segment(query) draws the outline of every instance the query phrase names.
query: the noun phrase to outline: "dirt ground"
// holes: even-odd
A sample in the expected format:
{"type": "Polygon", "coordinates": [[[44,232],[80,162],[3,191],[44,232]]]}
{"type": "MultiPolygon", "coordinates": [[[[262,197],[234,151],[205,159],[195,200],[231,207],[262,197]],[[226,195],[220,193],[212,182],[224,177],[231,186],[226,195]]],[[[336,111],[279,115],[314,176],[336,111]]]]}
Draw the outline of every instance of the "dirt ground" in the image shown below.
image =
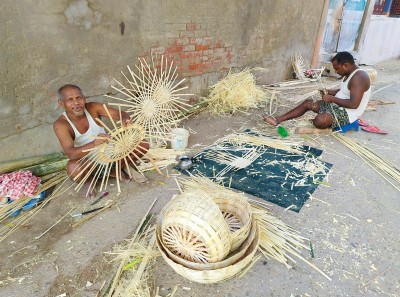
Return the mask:
{"type": "MultiPolygon", "coordinates": [[[[286,223],[293,226],[313,242],[315,258],[306,257],[331,277],[332,281],[326,279],[316,271],[301,263],[293,264],[293,269],[286,269],[282,264],[263,258],[256,263],[243,278],[236,278],[220,284],[205,285],[193,283],[178,275],[159,257],[155,273],[155,284],[160,287],[160,294],[166,296],[176,285],[180,285],[175,296],[184,297],[297,296],[400,296],[400,262],[399,237],[400,213],[399,192],[353,153],[329,135],[311,135],[302,139],[306,143],[323,150],[322,160],[334,164],[328,180],[330,186],[320,186],[299,213],[288,211],[276,205],[271,205],[272,212],[286,223]]],[[[0,244],[0,296],[7,296],[69,296],[95,296],[104,282],[108,285],[113,276],[116,266],[105,253],[111,250],[114,245],[131,236],[153,200],[159,198],[151,212],[158,213],[177,191],[174,179],[152,173],[147,175],[149,183],[140,186],[134,182],[123,184],[122,193],[117,197],[115,185],[110,187],[110,194],[107,198],[115,201],[117,205],[105,211],[77,227],[72,226],[75,221],[68,216],[39,240],[34,239],[61,218],[73,207],[77,206],[76,210],[85,210],[92,201],[71,190],[48,205],[31,221],[0,244]]],[[[400,60],[385,62],[375,66],[378,71],[378,78],[373,83],[373,99],[392,100],[395,104],[378,106],[376,111],[367,111],[362,118],[367,122],[389,132],[386,136],[359,131],[346,133],[400,168],[399,146],[400,140],[400,125],[396,124],[400,114],[400,74],[400,60]]],[[[244,128],[255,128],[276,136],[276,131],[259,120],[263,110],[259,109],[229,117],[212,116],[202,113],[191,118],[183,124],[192,131],[189,141],[190,154],[197,152],[205,145],[209,145],[222,136],[244,128]]],[[[293,127],[306,124],[306,120],[289,122],[285,124],[294,140],[293,127]]],[[[294,104],[284,100],[278,114],[294,104]]]]}

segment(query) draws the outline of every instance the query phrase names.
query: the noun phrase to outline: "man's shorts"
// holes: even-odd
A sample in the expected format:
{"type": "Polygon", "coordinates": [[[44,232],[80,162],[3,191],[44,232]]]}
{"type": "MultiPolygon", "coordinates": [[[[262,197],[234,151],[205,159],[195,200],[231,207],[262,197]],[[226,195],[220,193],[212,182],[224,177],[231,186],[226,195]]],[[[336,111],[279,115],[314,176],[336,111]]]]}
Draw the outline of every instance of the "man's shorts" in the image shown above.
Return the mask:
{"type": "Polygon", "coordinates": [[[349,120],[348,115],[345,109],[346,108],[341,107],[334,103],[330,103],[322,101],[320,104],[320,107],[319,114],[324,113],[330,114],[332,116],[333,120],[332,124],[330,127],[333,129],[340,127],[341,127],[350,123],[349,120]]]}

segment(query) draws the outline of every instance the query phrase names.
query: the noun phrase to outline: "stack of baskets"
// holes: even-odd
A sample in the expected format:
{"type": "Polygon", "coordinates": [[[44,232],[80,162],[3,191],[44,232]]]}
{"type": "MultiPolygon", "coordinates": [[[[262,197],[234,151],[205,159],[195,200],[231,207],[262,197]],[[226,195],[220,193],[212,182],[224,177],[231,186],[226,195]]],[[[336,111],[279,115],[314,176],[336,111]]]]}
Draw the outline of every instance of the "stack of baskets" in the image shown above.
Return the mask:
{"type": "Polygon", "coordinates": [[[241,272],[252,260],[257,250],[259,242],[259,231],[258,226],[252,215],[251,208],[245,197],[233,192],[228,196],[227,191],[206,191],[199,189],[185,191],[171,200],[162,210],[158,221],[156,230],[157,244],[165,261],[179,274],[192,281],[203,283],[214,283],[226,280],[241,272]]]}

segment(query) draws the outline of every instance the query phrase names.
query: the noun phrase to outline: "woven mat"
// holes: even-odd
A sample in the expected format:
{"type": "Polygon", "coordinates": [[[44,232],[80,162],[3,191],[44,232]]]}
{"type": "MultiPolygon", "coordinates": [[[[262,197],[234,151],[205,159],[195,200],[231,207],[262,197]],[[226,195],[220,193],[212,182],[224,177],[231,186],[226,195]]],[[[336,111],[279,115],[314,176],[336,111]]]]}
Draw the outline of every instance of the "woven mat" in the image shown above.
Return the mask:
{"type": "MultiPolygon", "coordinates": [[[[204,175],[213,180],[230,187],[258,197],[275,204],[293,211],[298,212],[320,184],[327,185],[324,180],[333,165],[316,159],[322,154],[322,150],[306,146],[303,146],[298,149],[306,153],[305,155],[296,155],[283,150],[278,150],[271,148],[266,148],[264,152],[251,164],[245,168],[229,172],[222,177],[214,178],[226,165],[217,162],[206,158],[207,149],[197,155],[192,159],[193,167],[187,171],[183,170],[184,174],[204,175]],[[325,169],[316,173],[313,164],[317,164],[319,168],[325,169]],[[312,171],[312,175],[308,174],[312,171]]],[[[243,151],[228,151],[238,156],[244,156],[243,151]]],[[[253,134],[249,129],[244,133],[253,134]]],[[[245,147],[252,148],[251,144],[245,147]]],[[[224,143],[224,147],[229,146],[224,143]]]]}

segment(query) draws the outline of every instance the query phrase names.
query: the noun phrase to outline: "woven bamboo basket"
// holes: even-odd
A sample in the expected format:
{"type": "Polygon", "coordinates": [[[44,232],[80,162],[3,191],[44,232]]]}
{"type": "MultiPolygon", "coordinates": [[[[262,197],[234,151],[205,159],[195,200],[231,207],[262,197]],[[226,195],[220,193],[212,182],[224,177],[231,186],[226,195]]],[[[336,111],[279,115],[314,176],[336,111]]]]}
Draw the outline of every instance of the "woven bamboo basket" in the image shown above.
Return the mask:
{"type": "Polygon", "coordinates": [[[164,259],[171,267],[176,272],[182,276],[192,281],[200,283],[216,283],[224,281],[233,277],[239,273],[243,270],[249,265],[258,249],[259,242],[260,236],[258,225],[256,223],[256,233],[254,239],[245,253],[242,258],[235,263],[231,265],[219,269],[207,270],[197,270],[188,268],[180,264],[175,262],[170,258],[168,256],[164,248],[157,242],[161,254],[164,259]]]}
{"type": "Polygon", "coordinates": [[[169,250],[162,242],[160,237],[160,233],[158,229],[156,229],[156,235],[158,244],[162,246],[170,259],[177,263],[182,265],[188,268],[198,270],[210,270],[223,268],[233,264],[237,262],[246,252],[251,244],[254,240],[256,233],[257,225],[254,220],[251,225],[250,232],[245,240],[236,250],[231,252],[225,259],[219,262],[211,263],[197,263],[186,260],[176,255],[169,250]]]}
{"type": "Polygon", "coordinates": [[[212,191],[211,195],[214,201],[218,206],[222,213],[229,227],[231,236],[231,251],[235,251],[246,239],[250,233],[252,218],[251,206],[247,201],[245,197],[237,193],[223,189],[224,190],[216,190],[212,191]]]}
{"type": "Polygon", "coordinates": [[[191,177],[193,178],[183,181],[182,182],[186,192],[187,189],[200,189],[206,191],[213,199],[220,209],[230,229],[231,235],[231,251],[236,250],[248,236],[250,231],[252,218],[252,212],[251,207],[245,195],[241,193],[234,192],[222,186],[216,184],[206,178],[200,177],[191,177]]]}
{"type": "Polygon", "coordinates": [[[160,227],[161,239],[164,245],[173,253],[186,260],[199,263],[211,263],[221,261],[228,255],[231,248],[231,237],[229,228],[219,208],[212,198],[203,191],[199,190],[189,191],[177,196],[166,205],[160,213],[158,225],[160,227]]]}

